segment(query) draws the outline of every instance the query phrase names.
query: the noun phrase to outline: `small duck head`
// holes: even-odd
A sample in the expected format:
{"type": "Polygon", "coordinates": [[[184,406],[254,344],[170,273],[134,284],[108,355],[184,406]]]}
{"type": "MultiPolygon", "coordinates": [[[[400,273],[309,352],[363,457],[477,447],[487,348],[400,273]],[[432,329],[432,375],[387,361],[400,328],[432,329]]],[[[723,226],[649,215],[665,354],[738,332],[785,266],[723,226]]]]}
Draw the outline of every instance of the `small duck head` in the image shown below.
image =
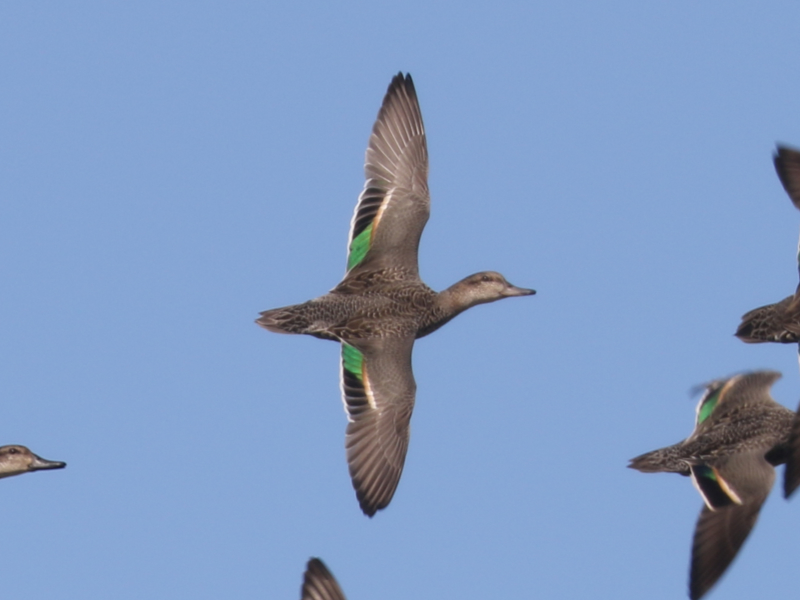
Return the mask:
{"type": "Polygon", "coordinates": [[[27,447],[18,445],[9,445],[0,447],[0,478],[12,476],[39,470],[59,469],[65,467],[66,463],[62,462],[46,460],[30,451],[27,447]]]}
{"type": "Polygon", "coordinates": [[[454,299],[458,307],[462,310],[478,304],[491,302],[508,297],[534,295],[536,290],[517,287],[511,284],[499,272],[487,271],[471,275],[451,286],[447,291],[454,299]]]}

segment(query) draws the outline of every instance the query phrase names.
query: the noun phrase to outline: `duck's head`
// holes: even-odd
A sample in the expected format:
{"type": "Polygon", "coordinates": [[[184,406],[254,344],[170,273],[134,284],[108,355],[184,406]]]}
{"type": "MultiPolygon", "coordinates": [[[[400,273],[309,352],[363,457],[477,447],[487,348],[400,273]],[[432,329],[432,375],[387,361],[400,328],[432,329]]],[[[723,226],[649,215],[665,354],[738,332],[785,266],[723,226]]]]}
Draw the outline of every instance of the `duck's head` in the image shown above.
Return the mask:
{"type": "Polygon", "coordinates": [[[487,271],[471,275],[457,283],[451,288],[463,306],[468,307],[483,303],[491,302],[508,297],[534,295],[536,290],[517,287],[511,284],[499,272],[487,271]]]}
{"type": "Polygon", "coordinates": [[[9,445],[0,447],[0,478],[17,475],[28,472],[40,470],[58,469],[66,467],[66,463],[62,462],[46,460],[35,454],[26,447],[18,445],[9,445]]]}

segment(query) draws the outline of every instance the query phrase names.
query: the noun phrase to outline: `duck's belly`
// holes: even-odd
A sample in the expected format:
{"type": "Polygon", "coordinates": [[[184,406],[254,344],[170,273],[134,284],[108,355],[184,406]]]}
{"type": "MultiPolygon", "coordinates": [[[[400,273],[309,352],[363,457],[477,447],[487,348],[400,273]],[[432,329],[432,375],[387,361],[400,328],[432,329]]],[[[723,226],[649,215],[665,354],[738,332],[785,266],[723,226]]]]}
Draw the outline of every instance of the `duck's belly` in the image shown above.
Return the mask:
{"type": "Polygon", "coordinates": [[[322,329],[342,340],[351,340],[375,338],[416,336],[429,309],[429,303],[380,294],[373,294],[354,296],[330,294],[316,300],[318,314],[313,327],[322,329]]]}

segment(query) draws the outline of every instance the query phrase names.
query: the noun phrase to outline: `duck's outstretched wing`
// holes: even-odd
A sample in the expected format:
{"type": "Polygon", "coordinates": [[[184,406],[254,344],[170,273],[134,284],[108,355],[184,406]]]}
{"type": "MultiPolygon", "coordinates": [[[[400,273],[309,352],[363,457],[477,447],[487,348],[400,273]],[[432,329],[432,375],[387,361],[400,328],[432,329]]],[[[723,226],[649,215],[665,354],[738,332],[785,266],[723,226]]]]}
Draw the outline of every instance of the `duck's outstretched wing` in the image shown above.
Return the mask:
{"type": "MultiPolygon", "coordinates": [[[[783,375],[775,371],[762,370],[739,374],[729,378],[713,381],[707,384],[705,393],[701,398],[696,409],[696,425],[692,434],[686,441],[693,440],[705,435],[711,430],[721,427],[727,428],[730,422],[738,419],[738,414],[742,407],[758,405],[773,407],[779,407],[770,394],[771,386],[783,375]]],[[[791,412],[786,409],[787,414],[791,412]]]]}
{"type": "Polygon", "coordinates": [[[427,182],[428,158],[423,122],[413,82],[410,75],[399,73],[392,80],[373,128],[366,153],[365,170],[366,182],[357,204],[351,224],[348,246],[347,272],[395,267],[406,269],[414,276],[418,275],[417,253],[420,237],[429,215],[430,201],[427,182]]]}
{"type": "Polygon", "coordinates": [[[785,190],[789,196],[796,208],[800,211],[800,151],[784,146],[778,145],[773,158],[776,171],[785,190]]]}
{"type": "Polygon", "coordinates": [[[734,559],[756,522],[760,509],[769,493],[775,479],[774,468],[765,460],[763,449],[720,459],[702,469],[697,475],[694,468],[692,476],[706,503],[697,521],[693,542],[689,586],[691,599],[696,600],[702,597],[721,577],[734,559]]]}
{"type": "Polygon", "coordinates": [[[308,561],[301,590],[301,600],[347,600],[336,580],[321,560],[317,558],[313,558],[308,561]]]}
{"type": "Polygon", "coordinates": [[[734,505],[714,511],[704,506],[698,519],[694,536],[689,587],[691,600],[699,600],[721,577],[735,557],[756,522],[761,504],[756,505],[734,505]]]}
{"type": "Polygon", "coordinates": [[[382,338],[372,339],[357,347],[348,343],[342,343],[342,358],[341,379],[343,399],[349,422],[346,433],[346,450],[351,478],[362,511],[370,517],[388,505],[392,498],[402,473],[410,434],[410,420],[414,404],[416,386],[411,365],[411,356],[414,339],[410,338],[382,338]]]}
{"type": "MultiPolygon", "coordinates": [[[[774,161],[774,165],[779,178],[785,190],[795,207],[800,211],[800,151],[786,146],[778,145],[775,153],[773,157],[774,161]]],[[[798,270],[800,275],[800,241],[799,239],[797,252],[798,270]]],[[[800,286],[799,284],[795,297],[800,297],[800,286]]],[[[800,304],[799,301],[794,304],[800,304]]]]}

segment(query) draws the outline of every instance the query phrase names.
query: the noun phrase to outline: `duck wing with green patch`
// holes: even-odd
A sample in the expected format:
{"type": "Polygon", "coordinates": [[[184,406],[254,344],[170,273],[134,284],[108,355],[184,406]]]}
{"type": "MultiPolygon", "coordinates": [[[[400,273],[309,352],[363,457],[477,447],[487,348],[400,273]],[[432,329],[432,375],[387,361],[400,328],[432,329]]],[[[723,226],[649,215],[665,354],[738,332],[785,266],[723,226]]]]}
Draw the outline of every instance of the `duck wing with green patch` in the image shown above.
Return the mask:
{"type": "Polygon", "coordinates": [[[343,399],[349,422],[346,433],[346,451],[352,483],[363,512],[370,517],[388,505],[394,494],[402,472],[408,446],[410,431],[410,420],[414,404],[416,387],[411,366],[411,357],[414,337],[402,338],[390,337],[359,341],[358,346],[350,343],[342,343],[342,365],[341,378],[343,399]]]}
{"type": "Polygon", "coordinates": [[[769,392],[771,387],[782,375],[777,371],[757,371],[734,376],[728,379],[711,382],[706,388],[706,392],[697,405],[695,430],[685,443],[695,442],[704,436],[713,435],[715,431],[721,431],[733,425],[744,435],[757,435],[759,427],[758,421],[751,423],[755,431],[751,432],[747,425],[740,422],[740,415],[744,413],[751,414],[754,409],[760,414],[767,412],[774,407],[779,410],[783,408],[773,400],[769,392]]]}
{"type": "Polygon", "coordinates": [[[429,216],[430,204],[427,180],[428,158],[424,126],[413,82],[410,75],[403,76],[400,72],[391,82],[371,134],[366,154],[365,169],[366,182],[357,204],[350,228],[347,268],[348,274],[356,270],[374,270],[397,267],[407,270],[412,276],[418,276],[417,252],[422,231],[429,216]]]}
{"type": "Polygon", "coordinates": [[[707,384],[705,392],[699,401],[696,410],[696,428],[708,419],[716,408],[720,400],[723,389],[731,380],[717,380],[707,384]]]}
{"type": "Polygon", "coordinates": [[[774,468],[764,459],[765,448],[723,458],[710,464],[692,468],[692,478],[706,503],[697,521],[693,542],[690,576],[690,598],[696,600],[703,596],[720,578],[734,559],[756,522],[760,509],[769,493],[775,478],[774,468]]]}
{"type": "Polygon", "coordinates": [[[301,600],[346,600],[342,591],[335,578],[320,559],[313,558],[308,561],[301,590],[301,600]]]}

